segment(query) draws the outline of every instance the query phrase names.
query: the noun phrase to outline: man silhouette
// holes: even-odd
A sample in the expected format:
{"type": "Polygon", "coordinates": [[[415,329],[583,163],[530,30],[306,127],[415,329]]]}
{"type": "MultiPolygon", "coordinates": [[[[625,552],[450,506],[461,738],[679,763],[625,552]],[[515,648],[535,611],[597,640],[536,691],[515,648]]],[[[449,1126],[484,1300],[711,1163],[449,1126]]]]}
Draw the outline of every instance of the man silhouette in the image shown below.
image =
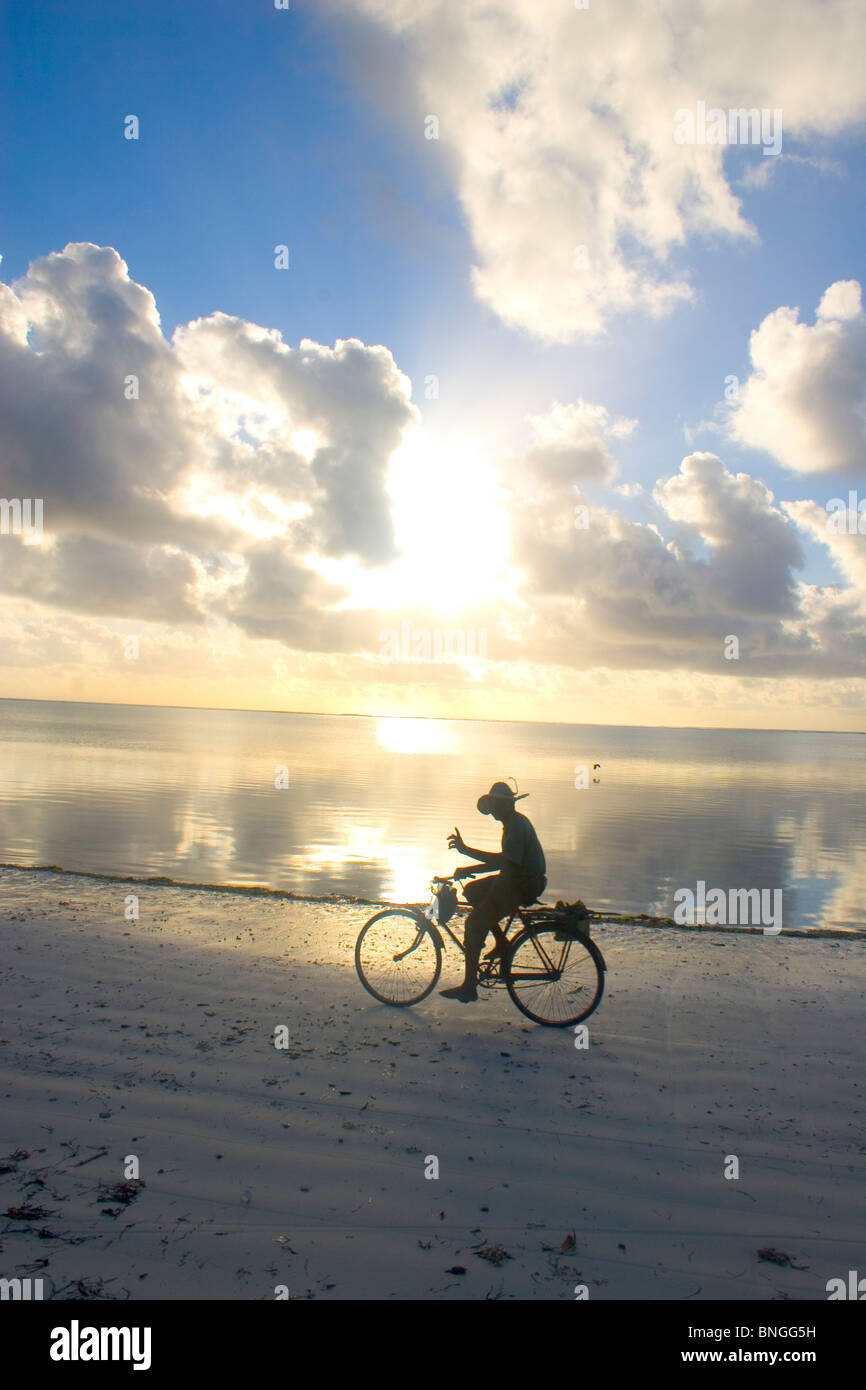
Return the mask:
{"type": "Polygon", "coordinates": [[[477,976],[480,957],[486,937],[491,930],[495,933],[497,946],[491,955],[501,955],[508,939],[498,929],[498,923],[518,907],[535,901],[546,888],[546,866],[544,854],[536,832],[528,818],[516,810],[515,803],[520,797],[504,782],[498,782],[476,802],[480,813],[492,816],[503,825],[501,853],[466,847],[458,828],[448,838],[448,847],[479,862],[456,871],[455,878],[463,878],[478,872],[481,867],[497,868],[499,872],[466,885],[463,893],[473,907],[467,918],[464,937],[465,955],[465,977],[460,986],[440,991],[443,996],[464,1003],[477,1001],[477,976]]]}

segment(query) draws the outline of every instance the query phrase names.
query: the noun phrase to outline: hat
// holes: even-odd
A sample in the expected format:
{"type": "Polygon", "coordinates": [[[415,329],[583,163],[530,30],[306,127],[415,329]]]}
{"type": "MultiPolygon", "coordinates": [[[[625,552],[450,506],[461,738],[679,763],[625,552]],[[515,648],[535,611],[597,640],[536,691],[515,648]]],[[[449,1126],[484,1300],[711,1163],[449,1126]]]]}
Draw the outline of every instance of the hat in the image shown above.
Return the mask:
{"type": "Polygon", "coordinates": [[[505,782],[496,782],[491,787],[489,792],[478,799],[477,808],[481,814],[490,815],[493,808],[491,803],[495,801],[509,801],[513,804],[516,800],[524,798],[530,794],[519,794],[511,789],[505,782]]]}

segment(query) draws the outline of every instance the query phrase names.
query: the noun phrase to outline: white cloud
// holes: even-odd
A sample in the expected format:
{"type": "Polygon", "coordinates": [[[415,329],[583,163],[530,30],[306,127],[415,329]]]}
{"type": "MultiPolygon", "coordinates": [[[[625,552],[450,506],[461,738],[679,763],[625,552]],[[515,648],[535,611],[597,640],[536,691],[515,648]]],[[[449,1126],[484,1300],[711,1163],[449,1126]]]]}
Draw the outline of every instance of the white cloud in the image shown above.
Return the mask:
{"type": "Polygon", "coordinates": [[[782,153],[776,157],[763,159],[761,163],[752,164],[746,170],[740,182],[740,186],[751,190],[767,188],[781,168],[791,165],[809,167],[820,173],[830,173],[841,176],[844,172],[844,166],[839,162],[823,156],[803,156],[794,154],[782,153]]]}
{"type": "Polygon", "coordinates": [[[739,443],[771,453],[786,467],[801,473],[841,472],[861,477],[866,469],[866,318],[862,309],[860,284],[853,280],[836,282],[827,289],[819,305],[814,326],[799,322],[799,308],[781,307],[770,313],[750,336],[750,353],[753,371],[728,410],[728,430],[739,443]]]}
{"type": "MultiPolygon", "coordinates": [[[[676,144],[673,134],[675,112],[703,102],[712,107],[781,110],[786,137],[838,134],[864,118],[866,103],[861,61],[866,41],[866,9],[843,0],[788,0],[783,9],[746,0],[661,0],[656,4],[624,0],[578,10],[566,0],[463,0],[342,0],[341,10],[373,22],[395,37],[394,64],[402,94],[406,64],[412,65],[415,89],[408,100],[388,89],[393,115],[421,134],[425,115],[434,114],[476,254],[472,277],[476,293],[500,318],[547,341],[565,342],[602,331],[611,314],[634,309],[660,316],[694,292],[672,254],[696,236],[755,237],[725,176],[724,146],[676,144]]],[[[370,84],[384,85],[380,58],[370,84]]],[[[759,164],[773,163],[755,149],[759,164]]]]}
{"type": "Polygon", "coordinates": [[[858,600],[866,616],[866,536],[856,529],[864,520],[863,515],[852,511],[842,515],[843,531],[838,530],[839,513],[811,500],[801,500],[782,503],[783,508],[794,520],[799,528],[820,544],[826,547],[835,567],[851,587],[851,597],[859,596],[858,600]],[[833,525],[828,525],[833,517],[833,525]]]}
{"type": "Polygon", "coordinates": [[[410,402],[410,385],[386,348],[339,340],[333,349],[304,339],[296,350],[284,343],[279,333],[218,313],[175,331],[174,351],[189,382],[205,386],[192,403],[210,466],[228,478],[241,474],[288,502],[300,500],[309,504],[309,520],[299,528],[311,548],[333,556],[354,555],[368,564],[392,560],[396,553],[386,487],[387,467],[406,430],[417,423],[417,412],[410,402]],[[239,426],[257,442],[253,447],[236,436],[239,426]]]}
{"type": "MultiPolygon", "coordinates": [[[[41,545],[0,538],[0,586],[24,616],[7,653],[29,650],[26,632],[33,609],[148,625],[148,650],[163,650],[175,675],[187,659],[204,671],[210,632],[232,653],[232,680],[268,669],[260,648],[274,641],[336,678],[328,660],[349,662],[358,680],[371,673],[381,689],[405,683],[407,671],[376,664],[381,631],[405,616],[416,626],[483,629],[504,690],[525,682],[533,666],[707,672],[725,676],[856,676],[866,671],[866,575],[860,538],[827,539],[847,586],[824,590],[797,581],[804,557],[797,531],[817,537],[826,515],[813,501],[777,507],[766,485],[744,473],[733,474],[715,454],[694,453],[654,489],[655,519],[641,524],[593,503],[587,529],[575,529],[575,483],[611,481],[617,465],[614,450],[636,427],[595,402],[557,402],[530,419],[531,438],[521,461],[470,470],[460,461],[451,482],[463,499],[467,530],[450,526],[451,496],[436,514],[430,494],[444,487],[433,458],[414,447],[421,435],[406,381],[387,349],[349,341],[330,348],[306,341],[293,350],[275,332],[218,314],[178,331],[171,345],[161,337],[154,301],[112,250],[80,245],[35,263],[30,274],[0,296],[0,451],[3,495],[44,498],[46,535],[41,545]],[[412,521],[431,532],[431,561],[454,570],[457,597],[440,613],[406,582],[412,574],[394,554],[393,511],[412,521]],[[721,654],[729,632],[741,639],[742,660],[736,671],[721,654]],[[140,376],[140,401],[123,399],[128,367],[140,376]],[[510,583],[493,590],[477,581],[502,569],[510,583]],[[386,469],[402,444],[402,464],[386,487],[386,469]]],[[[818,325],[860,330],[859,286],[845,282],[832,286],[822,300],[818,325]]],[[[107,629],[78,625],[83,653],[118,645],[107,629]]],[[[460,667],[438,669],[431,685],[456,688],[467,680],[460,667]]]]}
{"type": "Polygon", "coordinates": [[[177,330],[171,343],[163,339],[153,294],[130,279],[127,266],[114,249],[78,243],[36,261],[13,286],[0,285],[0,492],[7,497],[44,499],[45,545],[23,547],[10,538],[0,549],[0,588],[72,610],[187,622],[201,621],[216,595],[240,623],[264,624],[269,594],[274,628],[283,637],[296,627],[303,643],[310,640],[311,616],[343,596],[307,568],[306,556],[352,557],[363,567],[391,562],[397,553],[386,481],[389,461],[418,420],[409,385],[387,349],[349,340],[327,347],[305,340],[294,350],[275,332],[218,313],[177,330]],[[266,572],[261,535],[270,533],[273,543],[266,572]],[[137,379],[137,395],[127,399],[126,382],[137,379]]]}
{"type": "Polygon", "coordinates": [[[744,474],[733,475],[716,455],[699,453],[684,458],[678,474],[659,482],[654,493],[661,514],[659,525],[627,521],[614,511],[592,505],[587,528],[576,530],[565,495],[551,490],[537,498],[516,498],[512,514],[515,557],[524,570],[532,618],[525,631],[536,660],[654,670],[683,666],[725,675],[815,670],[814,650],[808,627],[795,628],[801,613],[796,571],[803,563],[803,552],[795,530],[764,485],[744,474]],[[728,633],[740,638],[741,662],[738,668],[724,659],[723,644],[728,633]],[[679,535],[665,541],[673,524],[679,524],[679,535]]]}
{"type": "Polygon", "coordinates": [[[547,413],[529,417],[533,437],[525,461],[534,475],[553,481],[572,482],[590,481],[610,482],[619,468],[607,441],[627,438],[637,426],[637,420],[611,416],[605,407],[579,399],[576,403],[563,404],[555,402],[547,413]]]}

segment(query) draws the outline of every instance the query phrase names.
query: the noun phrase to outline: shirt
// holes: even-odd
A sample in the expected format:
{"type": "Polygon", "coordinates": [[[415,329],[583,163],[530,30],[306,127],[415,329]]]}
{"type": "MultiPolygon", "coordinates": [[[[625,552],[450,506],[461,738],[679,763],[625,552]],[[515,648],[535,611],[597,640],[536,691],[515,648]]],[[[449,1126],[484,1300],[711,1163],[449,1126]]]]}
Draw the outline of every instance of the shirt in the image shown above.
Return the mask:
{"type": "Polygon", "coordinates": [[[528,818],[521,813],[515,811],[503,828],[502,841],[502,851],[508,861],[514,864],[521,880],[531,882],[538,878],[544,877],[546,873],[546,861],[540,842],[534,828],[528,818]]]}

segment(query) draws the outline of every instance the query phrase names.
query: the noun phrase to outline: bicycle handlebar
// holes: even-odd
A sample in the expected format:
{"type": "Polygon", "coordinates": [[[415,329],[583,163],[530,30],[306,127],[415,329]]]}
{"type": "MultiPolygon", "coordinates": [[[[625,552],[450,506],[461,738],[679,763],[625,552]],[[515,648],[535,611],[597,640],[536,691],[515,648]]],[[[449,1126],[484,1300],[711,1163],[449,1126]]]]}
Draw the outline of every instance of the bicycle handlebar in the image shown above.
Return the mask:
{"type": "Polygon", "coordinates": [[[457,881],[459,875],[460,879],[467,878],[482,873],[486,873],[490,872],[489,866],[480,864],[461,867],[449,876],[433,876],[430,883],[439,884],[447,884],[457,881]]]}

